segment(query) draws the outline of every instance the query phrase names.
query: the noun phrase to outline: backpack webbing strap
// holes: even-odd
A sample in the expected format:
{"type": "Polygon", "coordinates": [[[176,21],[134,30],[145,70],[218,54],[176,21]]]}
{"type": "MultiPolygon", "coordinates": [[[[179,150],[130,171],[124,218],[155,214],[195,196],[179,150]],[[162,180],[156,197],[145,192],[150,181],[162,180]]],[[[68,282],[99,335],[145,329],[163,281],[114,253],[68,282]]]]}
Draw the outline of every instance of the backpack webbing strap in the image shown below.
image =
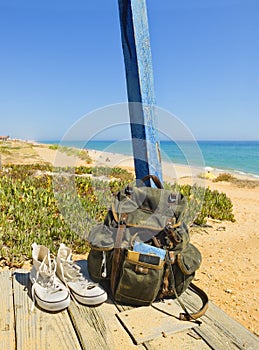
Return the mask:
{"type": "MultiPolygon", "coordinates": [[[[196,312],[191,314],[190,315],[192,319],[196,319],[204,315],[208,308],[208,302],[209,302],[207,294],[201,289],[192,283],[190,283],[189,288],[191,291],[198,295],[201,299],[203,304],[199,311],[196,312]]],[[[185,316],[184,314],[180,314],[183,315],[183,319],[182,317],[181,319],[185,320],[185,316]]]]}
{"type": "MultiPolygon", "coordinates": [[[[170,260],[169,252],[167,250],[167,259],[171,276],[172,278],[172,288],[177,300],[184,311],[184,313],[180,313],[179,318],[180,320],[187,321],[196,320],[205,314],[205,313],[208,308],[208,297],[206,293],[192,283],[191,283],[189,287],[191,291],[192,291],[199,296],[202,301],[202,306],[197,312],[191,313],[188,311],[178,295],[178,294],[175,287],[175,282],[174,275],[170,260]]],[[[197,322],[201,324],[200,320],[195,322],[197,322]]]]}
{"type": "Polygon", "coordinates": [[[119,273],[121,262],[123,252],[121,247],[125,229],[126,227],[126,215],[122,214],[122,219],[118,226],[113,255],[112,261],[111,280],[111,290],[113,295],[114,295],[119,275],[119,273]]]}

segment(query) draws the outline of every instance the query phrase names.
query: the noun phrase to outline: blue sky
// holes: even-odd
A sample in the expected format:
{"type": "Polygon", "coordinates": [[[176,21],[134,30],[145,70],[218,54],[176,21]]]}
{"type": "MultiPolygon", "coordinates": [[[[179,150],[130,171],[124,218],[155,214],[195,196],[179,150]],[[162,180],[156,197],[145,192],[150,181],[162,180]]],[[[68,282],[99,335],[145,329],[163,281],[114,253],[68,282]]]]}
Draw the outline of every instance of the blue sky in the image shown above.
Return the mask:
{"type": "MultiPolygon", "coordinates": [[[[86,1],[82,0],[71,1],[61,0],[0,0],[0,135],[8,134],[12,137],[37,140],[60,139],[77,120],[86,114],[112,104],[122,103],[127,100],[124,64],[121,43],[117,0],[86,1]]],[[[259,140],[259,0],[147,0],[156,100],[157,105],[175,115],[190,129],[197,140],[259,140]]],[[[102,121],[97,112],[95,122],[102,126],[102,121]]],[[[110,138],[116,137],[111,130],[110,138]]]]}

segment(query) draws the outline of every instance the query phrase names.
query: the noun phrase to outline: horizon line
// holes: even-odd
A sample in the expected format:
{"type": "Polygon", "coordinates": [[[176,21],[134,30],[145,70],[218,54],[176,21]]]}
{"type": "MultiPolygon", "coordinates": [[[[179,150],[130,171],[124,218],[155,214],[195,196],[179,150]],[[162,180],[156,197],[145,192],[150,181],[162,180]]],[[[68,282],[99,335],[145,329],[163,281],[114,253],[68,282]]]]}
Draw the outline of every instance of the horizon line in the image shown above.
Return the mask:
{"type": "MultiPolygon", "coordinates": [[[[181,139],[175,140],[161,139],[158,141],[163,142],[212,142],[259,142],[259,139],[201,139],[191,140],[181,139]]],[[[86,142],[126,142],[132,141],[129,139],[122,140],[114,139],[96,139],[94,140],[89,140],[86,142]]],[[[42,142],[53,141],[61,142],[63,140],[61,139],[45,139],[41,138],[34,141],[38,142],[42,142]]],[[[87,141],[86,140],[80,139],[72,139],[68,140],[64,140],[64,142],[85,142],[87,141]]]]}

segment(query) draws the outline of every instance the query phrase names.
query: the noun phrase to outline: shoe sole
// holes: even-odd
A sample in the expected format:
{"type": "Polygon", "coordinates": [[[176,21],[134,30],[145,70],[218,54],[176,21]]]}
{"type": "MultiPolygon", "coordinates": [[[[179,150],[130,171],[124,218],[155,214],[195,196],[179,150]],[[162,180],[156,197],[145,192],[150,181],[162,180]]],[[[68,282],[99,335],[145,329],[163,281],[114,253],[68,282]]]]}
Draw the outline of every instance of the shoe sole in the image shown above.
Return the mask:
{"type": "Polygon", "coordinates": [[[67,298],[64,299],[58,302],[49,302],[45,300],[42,300],[35,292],[35,299],[38,306],[42,309],[47,311],[54,312],[61,311],[67,308],[70,304],[70,297],[68,294],[67,298]]]}
{"type": "MultiPolygon", "coordinates": [[[[37,305],[42,309],[46,311],[54,312],[61,311],[67,308],[70,304],[70,295],[68,294],[66,298],[61,300],[58,303],[57,301],[53,302],[49,302],[40,298],[37,294],[37,292],[35,292],[35,300],[37,305]]],[[[31,279],[31,275],[30,278],[30,282],[31,286],[33,285],[33,281],[31,279]]]]}

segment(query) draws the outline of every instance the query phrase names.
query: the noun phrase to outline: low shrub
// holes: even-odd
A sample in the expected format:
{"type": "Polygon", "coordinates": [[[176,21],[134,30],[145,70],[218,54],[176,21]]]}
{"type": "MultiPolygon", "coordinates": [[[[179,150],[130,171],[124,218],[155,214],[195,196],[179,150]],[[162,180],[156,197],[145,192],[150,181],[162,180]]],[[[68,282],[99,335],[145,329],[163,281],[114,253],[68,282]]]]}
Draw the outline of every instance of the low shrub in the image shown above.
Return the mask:
{"type": "Polygon", "coordinates": [[[213,178],[213,182],[221,182],[219,181],[233,182],[236,178],[232,175],[228,173],[221,173],[223,174],[219,174],[214,180],[213,178]]]}

